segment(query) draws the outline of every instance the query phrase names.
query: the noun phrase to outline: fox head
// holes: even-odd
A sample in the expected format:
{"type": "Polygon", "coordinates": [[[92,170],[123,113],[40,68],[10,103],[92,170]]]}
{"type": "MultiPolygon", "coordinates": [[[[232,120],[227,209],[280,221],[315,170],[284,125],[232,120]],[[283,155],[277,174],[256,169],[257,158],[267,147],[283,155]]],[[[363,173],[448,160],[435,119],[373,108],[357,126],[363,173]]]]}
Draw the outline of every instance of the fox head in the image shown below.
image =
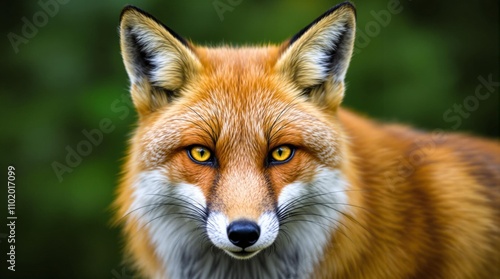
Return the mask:
{"type": "Polygon", "coordinates": [[[154,262],[173,278],[179,277],[181,266],[203,266],[202,260],[217,258],[236,266],[250,265],[254,262],[263,265],[266,257],[273,253],[290,264],[311,268],[338,225],[345,209],[347,186],[342,173],[344,138],[336,114],[344,94],[344,80],[353,48],[355,33],[355,9],[351,3],[343,3],[329,10],[297,34],[280,45],[235,48],[225,47],[210,48],[196,45],[182,38],[150,15],[134,7],[125,7],[120,18],[120,44],[125,67],[131,83],[131,96],[139,117],[137,128],[132,138],[117,201],[118,213],[124,220],[129,249],[139,267],[144,269],[154,262]],[[151,257],[138,255],[149,249],[151,257]]]}

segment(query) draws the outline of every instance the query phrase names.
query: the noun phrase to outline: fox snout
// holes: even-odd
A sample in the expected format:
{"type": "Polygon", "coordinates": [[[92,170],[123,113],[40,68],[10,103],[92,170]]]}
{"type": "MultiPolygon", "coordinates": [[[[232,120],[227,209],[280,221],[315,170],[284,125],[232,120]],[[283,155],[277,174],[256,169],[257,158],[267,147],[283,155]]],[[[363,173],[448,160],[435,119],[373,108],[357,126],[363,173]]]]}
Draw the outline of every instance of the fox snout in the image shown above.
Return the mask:
{"type": "Polygon", "coordinates": [[[235,245],[244,249],[256,243],[259,238],[260,234],[260,226],[255,222],[243,219],[239,220],[230,223],[227,229],[227,235],[231,243],[235,245]]]}
{"type": "Polygon", "coordinates": [[[212,198],[208,203],[207,234],[214,245],[223,250],[231,256],[240,259],[246,259],[254,256],[260,251],[273,243],[277,235],[279,225],[274,202],[265,178],[256,171],[252,172],[250,167],[245,167],[246,171],[235,168],[230,168],[222,172],[218,183],[214,188],[212,198]]]}
{"type": "Polygon", "coordinates": [[[275,212],[264,212],[258,220],[240,219],[229,221],[225,215],[219,212],[217,212],[209,215],[207,223],[207,234],[212,243],[217,247],[221,249],[231,256],[238,259],[248,259],[254,256],[264,249],[272,245],[277,237],[279,228],[279,223],[275,212]]]}

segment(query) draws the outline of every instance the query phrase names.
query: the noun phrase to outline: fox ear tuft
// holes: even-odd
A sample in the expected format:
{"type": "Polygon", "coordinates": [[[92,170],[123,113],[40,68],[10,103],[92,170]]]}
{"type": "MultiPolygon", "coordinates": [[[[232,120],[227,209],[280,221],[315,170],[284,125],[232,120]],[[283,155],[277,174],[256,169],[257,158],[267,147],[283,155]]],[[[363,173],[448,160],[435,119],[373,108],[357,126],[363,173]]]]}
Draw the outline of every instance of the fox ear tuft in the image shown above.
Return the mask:
{"type": "Polygon", "coordinates": [[[176,92],[185,84],[188,79],[200,69],[201,65],[190,44],[181,37],[147,13],[133,6],[128,6],[123,9],[120,18],[120,41],[121,51],[126,70],[130,80],[132,98],[136,107],[140,113],[151,111],[163,105],[176,96],[176,92]]]}
{"type": "Polygon", "coordinates": [[[276,66],[277,70],[290,78],[299,88],[306,89],[320,86],[326,82],[342,83],[346,73],[352,53],[355,35],[355,20],[356,16],[353,4],[346,2],[338,5],[332,8],[318,18],[285,43],[283,52],[277,62],[276,66]]]}

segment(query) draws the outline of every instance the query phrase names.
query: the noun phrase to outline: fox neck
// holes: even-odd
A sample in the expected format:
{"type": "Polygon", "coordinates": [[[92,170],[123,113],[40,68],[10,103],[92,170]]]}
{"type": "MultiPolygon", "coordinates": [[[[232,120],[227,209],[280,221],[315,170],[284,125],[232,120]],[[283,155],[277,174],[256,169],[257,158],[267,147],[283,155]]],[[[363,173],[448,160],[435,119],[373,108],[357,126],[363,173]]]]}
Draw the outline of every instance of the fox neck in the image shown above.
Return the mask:
{"type": "Polygon", "coordinates": [[[340,221],[347,199],[345,191],[347,184],[339,170],[324,169],[319,172],[314,182],[308,183],[295,183],[288,185],[280,195],[281,199],[287,199],[310,195],[315,197],[318,206],[311,206],[295,220],[288,220],[287,224],[281,226],[279,235],[274,244],[248,260],[236,260],[212,245],[206,236],[203,220],[188,220],[182,217],[190,213],[183,212],[185,205],[196,206],[191,210],[203,210],[206,205],[203,194],[196,186],[188,184],[172,184],[165,180],[165,176],[160,170],[144,172],[134,188],[135,199],[131,207],[141,227],[145,228],[155,253],[164,269],[155,274],[159,278],[248,278],[309,278],[318,264],[340,221]],[[183,206],[151,206],[161,204],[174,204],[182,202],[183,206]],[[171,197],[170,201],[164,197],[171,197]]]}

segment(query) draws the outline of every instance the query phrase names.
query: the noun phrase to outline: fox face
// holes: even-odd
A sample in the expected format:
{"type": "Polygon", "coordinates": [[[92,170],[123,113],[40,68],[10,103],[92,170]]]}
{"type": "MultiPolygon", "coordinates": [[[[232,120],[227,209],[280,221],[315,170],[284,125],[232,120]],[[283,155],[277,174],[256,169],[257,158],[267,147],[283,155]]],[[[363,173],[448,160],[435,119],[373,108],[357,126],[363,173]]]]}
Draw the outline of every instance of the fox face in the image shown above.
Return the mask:
{"type": "Polygon", "coordinates": [[[138,115],[138,124],[131,138],[116,201],[117,217],[123,228],[128,258],[142,275],[149,278],[236,278],[240,279],[263,278],[493,278],[499,274],[500,212],[500,147],[497,142],[456,134],[433,135],[398,125],[382,125],[339,107],[344,95],[344,80],[353,48],[355,33],[355,8],[347,2],[335,6],[282,44],[257,47],[203,47],[189,42],[145,12],[133,7],[125,7],[120,18],[120,44],[125,67],[130,80],[131,96],[138,115]],[[418,162],[408,169],[404,159],[418,157],[418,162]]]}
{"type": "Polygon", "coordinates": [[[340,223],[340,218],[348,209],[347,185],[341,169],[345,142],[335,113],[344,94],[344,78],[353,48],[355,24],[355,11],[351,3],[344,3],[331,9],[286,42],[277,46],[231,48],[227,47],[211,48],[196,46],[182,38],[148,14],[134,7],[125,7],[120,20],[121,53],[131,84],[131,95],[139,116],[139,124],[132,138],[124,176],[117,201],[119,215],[126,216],[125,231],[130,242],[128,247],[139,269],[150,270],[149,276],[179,278],[303,278],[319,260],[326,244],[340,223]],[[142,253],[156,256],[136,256],[142,253]],[[210,268],[213,264],[223,266],[210,268]]]}

